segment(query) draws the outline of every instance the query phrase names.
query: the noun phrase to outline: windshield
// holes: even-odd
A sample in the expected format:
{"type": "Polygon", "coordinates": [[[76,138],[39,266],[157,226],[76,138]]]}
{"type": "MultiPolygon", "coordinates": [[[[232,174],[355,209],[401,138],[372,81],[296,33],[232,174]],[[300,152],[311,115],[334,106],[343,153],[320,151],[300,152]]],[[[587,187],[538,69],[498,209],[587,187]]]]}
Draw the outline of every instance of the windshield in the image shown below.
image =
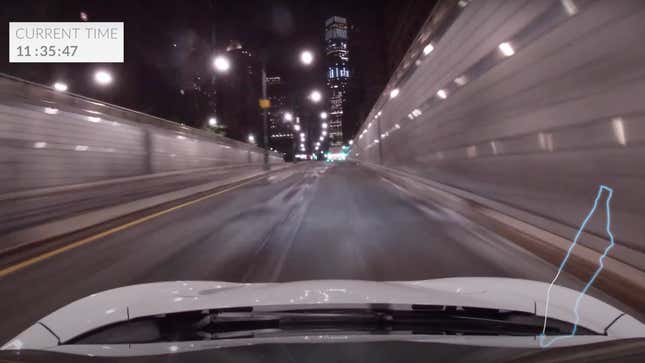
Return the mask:
{"type": "Polygon", "coordinates": [[[643,167],[645,60],[641,37],[645,32],[645,3],[638,1],[537,0],[533,1],[457,0],[291,1],[228,0],[164,1],[7,0],[3,2],[3,58],[0,79],[0,355],[18,350],[34,352],[33,359],[86,355],[161,358],[173,354],[238,354],[284,360],[276,347],[320,356],[324,349],[343,362],[374,346],[382,358],[473,360],[549,359],[558,350],[609,358],[641,354],[632,340],[645,339],[645,196],[643,167]]]}

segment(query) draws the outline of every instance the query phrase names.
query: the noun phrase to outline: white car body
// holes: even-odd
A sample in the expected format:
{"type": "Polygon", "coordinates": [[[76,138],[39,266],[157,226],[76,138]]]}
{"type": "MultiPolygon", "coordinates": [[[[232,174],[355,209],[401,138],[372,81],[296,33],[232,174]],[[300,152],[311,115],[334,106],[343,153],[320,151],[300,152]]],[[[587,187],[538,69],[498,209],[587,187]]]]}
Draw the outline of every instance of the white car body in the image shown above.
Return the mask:
{"type": "MultiPolygon", "coordinates": [[[[407,282],[381,282],[346,280],[327,280],[253,284],[201,281],[160,282],[123,287],[94,294],[65,306],[45,317],[3,346],[2,350],[30,349],[102,356],[128,356],[162,354],[221,347],[263,343],[346,342],[396,340],[458,344],[536,348],[540,346],[539,337],[525,337],[401,335],[370,336],[366,335],[308,335],[292,337],[258,338],[205,341],[102,345],[64,344],[69,340],[100,327],[137,318],[170,313],[252,306],[254,311],[265,311],[307,308],[366,308],[373,304],[385,304],[397,309],[410,309],[412,305],[430,305],[476,307],[526,312],[544,316],[547,284],[535,281],[503,278],[446,278],[441,279],[407,282]]],[[[645,337],[645,324],[594,297],[584,296],[579,305],[579,320],[578,325],[603,335],[572,336],[553,342],[553,347],[577,345],[617,339],[645,337]]],[[[576,318],[573,308],[579,292],[555,285],[551,292],[549,317],[574,324],[576,318]]]]}

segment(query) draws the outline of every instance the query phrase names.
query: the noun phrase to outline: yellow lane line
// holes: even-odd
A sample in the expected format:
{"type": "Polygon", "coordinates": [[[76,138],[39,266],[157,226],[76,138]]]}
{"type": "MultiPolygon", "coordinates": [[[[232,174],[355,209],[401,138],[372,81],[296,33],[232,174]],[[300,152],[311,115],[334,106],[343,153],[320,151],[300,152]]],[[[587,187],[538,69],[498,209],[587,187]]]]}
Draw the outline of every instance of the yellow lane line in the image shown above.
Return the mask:
{"type": "Polygon", "coordinates": [[[254,178],[249,180],[228,188],[201,197],[161,211],[152,214],[102,232],[66,245],[59,248],[28,259],[0,270],[0,278],[27,267],[70,250],[97,240],[123,230],[137,225],[179,209],[222,194],[241,187],[252,182],[256,181],[261,178],[254,178]]]}

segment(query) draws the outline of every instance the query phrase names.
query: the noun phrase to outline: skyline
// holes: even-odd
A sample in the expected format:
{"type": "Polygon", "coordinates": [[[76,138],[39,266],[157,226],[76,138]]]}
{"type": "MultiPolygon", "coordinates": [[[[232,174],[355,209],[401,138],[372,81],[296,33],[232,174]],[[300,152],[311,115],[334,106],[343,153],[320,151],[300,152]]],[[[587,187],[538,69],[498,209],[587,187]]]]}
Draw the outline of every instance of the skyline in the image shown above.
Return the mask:
{"type": "MultiPolygon", "coordinates": [[[[267,58],[267,76],[280,76],[291,94],[317,88],[326,90],[326,71],[324,29],[324,21],[332,16],[348,17],[351,31],[359,39],[355,44],[349,43],[350,52],[355,55],[348,69],[357,83],[346,92],[343,128],[338,134],[350,138],[355,131],[386,81],[385,66],[384,41],[371,44],[364,39],[382,39],[384,32],[384,1],[373,2],[370,9],[338,1],[325,3],[288,1],[268,4],[261,1],[253,1],[240,4],[222,1],[198,0],[189,7],[177,6],[177,12],[172,6],[160,8],[148,6],[146,1],[136,1],[119,11],[99,1],[34,1],[26,7],[20,2],[8,2],[5,7],[10,18],[25,21],[46,18],[52,21],[81,21],[83,17],[89,21],[124,21],[126,33],[125,64],[3,64],[2,72],[47,85],[63,80],[70,87],[68,91],[196,127],[206,126],[211,116],[218,119],[218,131],[245,142],[249,133],[260,134],[259,121],[252,127],[245,121],[232,121],[220,116],[216,107],[223,102],[216,97],[209,83],[218,82],[220,77],[213,75],[211,60],[214,53],[225,51],[231,41],[237,41],[254,54],[263,53],[267,58]],[[112,85],[101,89],[91,86],[91,76],[99,68],[108,70],[115,76],[112,85]],[[306,48],[314,52],[316,60],[306,72],[297,65],[298,52],[306,48]],[[236,17],[247,19],[243,24],[229,20],[236,17]],[[268,7],[266,12],[258,14],[255,8],[268,7]],[[159,30],[151,34],[152,27],[159,30]]],[[[291,96],[294,110],[300,108],[313,116],[324,109],[294,102],[291,96]]]]}

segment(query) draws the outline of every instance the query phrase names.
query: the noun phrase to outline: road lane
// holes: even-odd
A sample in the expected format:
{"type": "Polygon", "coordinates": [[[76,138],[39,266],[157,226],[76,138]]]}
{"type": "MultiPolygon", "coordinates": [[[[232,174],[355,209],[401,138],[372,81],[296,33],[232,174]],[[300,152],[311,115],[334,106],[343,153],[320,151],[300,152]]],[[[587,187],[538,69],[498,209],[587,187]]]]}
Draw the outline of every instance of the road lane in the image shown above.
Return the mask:
{"type": "MultiPolygon", "coordinates": [[[[136,283],[170,280],[214,280],[255,282],[334,278],[380,280],[414,280],[455,276],[484,276],[511,277],[550,281],[556,268],[496,235],[438,206],[419,201],[372,171],[350,164],[317,164],[295,170],[286,170],[228,192],[176,210],[40,262],[0,279],[0,315],[4,319],[0,331],[0,341],[5,341],[44,315],[65,304],[98,291],[136,283]]],[[[567,275],[557,282],[575,288],[581,288],[581,283],[567,275]]]]}

